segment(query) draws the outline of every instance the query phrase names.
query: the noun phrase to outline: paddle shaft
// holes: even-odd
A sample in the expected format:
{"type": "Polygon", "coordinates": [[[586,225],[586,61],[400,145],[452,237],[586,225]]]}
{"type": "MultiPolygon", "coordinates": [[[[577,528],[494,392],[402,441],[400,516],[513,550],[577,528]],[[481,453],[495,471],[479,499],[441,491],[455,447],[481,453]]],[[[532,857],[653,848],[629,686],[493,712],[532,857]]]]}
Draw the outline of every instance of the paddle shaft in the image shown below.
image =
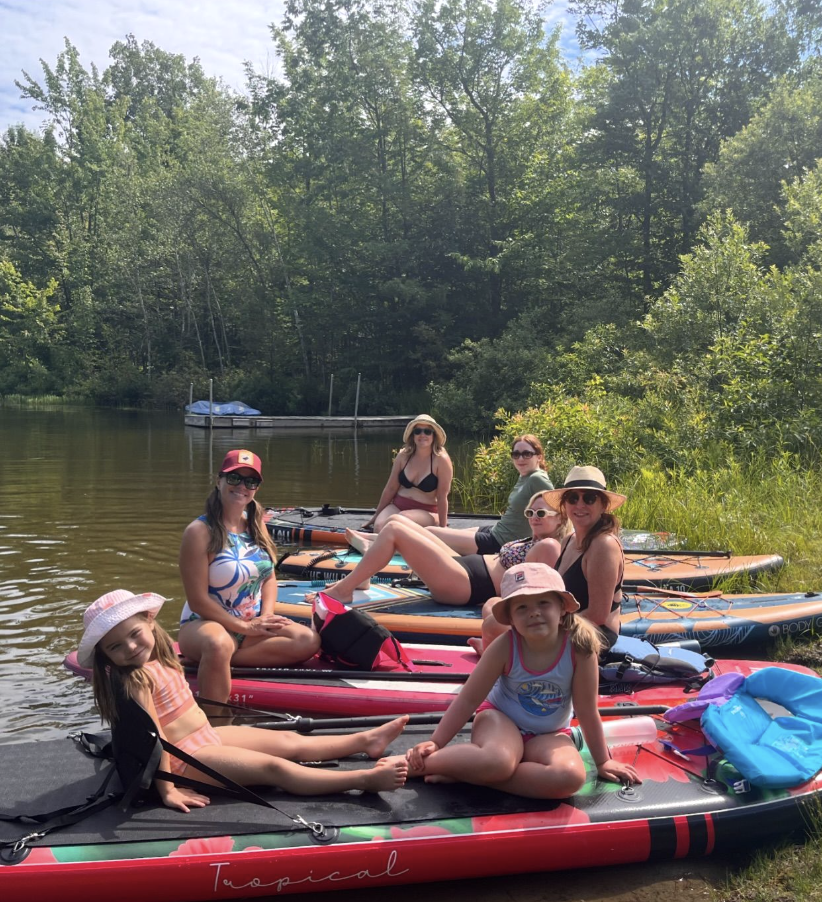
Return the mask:
{"type": "MultiPolygon", "coordinates": [[[[357,717],[322,718],[298,717],[291,721],[278,721],[258,723],[254,726],[279,731],[291,730],[303,733],[324,729],[343,729],[375,727],[388,722],[402,715],[374,715],[357,717]]],[[[662,705],[630,705],[628,706],[606,707],[597,708],[601,717],[625,717],[666,713],[669,707],[662,705]]],[[[445,712],[434,713],[409,714],[409,725],[426,725],[439,723],[445,712]]]]}
{"type": "MultiPolygon", "coordinates": [[[[273,668],[231,667],[232,677],[257,679],[267,681],[304,679],[308,680],[341,679],[364,679],[386,681],[447,682],[465,682],[470,674],[463,672],[450,673],[436,672],[370,671],[335,670],[319,670],[295,668],[273,668]]],[[[197,668],[186,665],[186,671],[193,671],[197,668]]]]}

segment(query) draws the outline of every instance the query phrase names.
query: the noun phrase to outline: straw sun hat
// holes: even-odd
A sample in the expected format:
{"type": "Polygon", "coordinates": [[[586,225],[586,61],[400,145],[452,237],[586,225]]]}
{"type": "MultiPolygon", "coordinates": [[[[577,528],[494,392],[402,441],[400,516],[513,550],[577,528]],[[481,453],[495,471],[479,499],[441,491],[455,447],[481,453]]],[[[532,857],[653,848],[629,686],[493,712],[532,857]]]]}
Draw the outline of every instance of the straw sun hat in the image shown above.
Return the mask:
{"type": "Polygon", "coordinates": [[[432,417],[426,414],[420,414],[408,423],[403,434],[403,443],[408,442],[412,434],[413,428],[418,425],[423,425],[431,427],[437,436],[440,447],[446,445],[446,432],[432,417]]]}
{"type": "Polygon", "coordinates": [[[153,593],[134,594],[126,590],[116,589],[102,596],[93,602],[86,610],[83,617],[85,630],[79,645],[77,653],[78,663],[83,667],[89,667],[93,664],[95,647],[110,630],[129,618],[139,613],[148,612],[153,619],[164,603],[166,599],[153,593]]]}
{"type": "Polygon", "coordinates": [[[610,491],[606,487],[605,478],[601,470],[593,466],[574,466],[569,472],[562,487],[543,494],[546,504],[558,511],[560,507],[563,495],[568,491],[573,489],[586,490],[594,490],[603,494],[608,498],[608,511],[613,511],[624,503],[627,499],[625,495],[610,491]]]}

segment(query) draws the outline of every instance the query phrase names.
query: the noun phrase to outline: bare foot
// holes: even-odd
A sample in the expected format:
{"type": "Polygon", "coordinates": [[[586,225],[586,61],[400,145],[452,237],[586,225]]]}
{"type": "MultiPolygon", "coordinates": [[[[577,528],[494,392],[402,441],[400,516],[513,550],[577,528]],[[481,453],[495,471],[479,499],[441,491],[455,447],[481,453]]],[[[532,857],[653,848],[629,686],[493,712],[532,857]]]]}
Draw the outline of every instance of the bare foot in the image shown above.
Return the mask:
{"type": "MultiPolygon", "coordinates": [[[[367,592],[371,587],[371,582],[370,578],[364,581],[358,585],[354,587],[353,591],[362,591],[367,592]]],[[[326,589],[334,587],[338,585],[338,581],[333,581],[326,584],[326,589]]]]}
{"type": "Polygon", "coordinates": [[[372,758],[379,758],[385,750],[404,730],[409,720],[409,715],[404,715],[378,727],[366,731],[362,734],[365,741],[364,751],[372,758]]]}
{"type": "Polygon", "coordinates": [[[484,650],[484,646],[482,638],[472,637],[467,640],[468,646],[479,656],[481,656],[484,650]]]}
{"type": "Polygon", "coordinates": [[[342,581],[327,584],[323,592],[326,595],[344,604],[350,604],[353,600],[353,591],[346,592],[341,586],[342,581]]]}
{"type": "Polygon", "coordinates": [[[363,790],[373,792],[392,790],[402,787],[406,783],[408,772],[408,765],[403,756],[396,756],[389,758],[385,758],[378,761],[374,768],[368,771],[364,771],[363,790]]]}
{"type": "Polygon", "coordinates": [[[362,554],[366,552],[376,537],[374,535],[366,534],[346,528],[345,532],[345,536],[349,545],[362,554]]]}

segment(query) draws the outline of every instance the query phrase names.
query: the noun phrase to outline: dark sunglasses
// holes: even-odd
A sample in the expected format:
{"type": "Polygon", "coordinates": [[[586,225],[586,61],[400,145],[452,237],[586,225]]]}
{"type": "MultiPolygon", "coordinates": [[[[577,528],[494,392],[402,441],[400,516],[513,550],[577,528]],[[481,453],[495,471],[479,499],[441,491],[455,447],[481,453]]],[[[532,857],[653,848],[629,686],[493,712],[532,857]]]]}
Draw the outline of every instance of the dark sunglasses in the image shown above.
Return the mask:
{"type": "Polygon", "coordinates": [[[222,474],[226,480],[227,484],[232,487],[237,486],[241,483],[249,490],[254,490],[258,489],[261,483],[261,479],[253,476],[241,476],[240,474],[232,472],[227,474],[222,474]]]}
{"type": "Polygon", "coordinates": [[[603,497],[598,493],[594,491],[579,493],[572,491],[564,494],[562,499],[564,503],[573,505],[577,503],[581,498],[584,504],[588,506],[594,505],[598,501],[603,500],[603,497]]]}
{"type": "Polygon", "coordinates": [[[511,455],[512,459],[530,459],[536,456],[537,452],[532,450],[526,450],[522,451],[518,450],[512,450],[511,455]]]}
{"type": "Polygon", "coordinates": [[[528,519],[534,518],[543,519],[549,517],[554,517],[559,515],[555,511],[546,509],[536,509],[526,508],[523,515],[528,519]]]}
{"type": "Polygon", "coordinates": [[[413,435],[417,436],[422,435],[430,436],[434,434],[434,430],[432,428],[420,427],[415,427],[413,430],[413,435]]]}

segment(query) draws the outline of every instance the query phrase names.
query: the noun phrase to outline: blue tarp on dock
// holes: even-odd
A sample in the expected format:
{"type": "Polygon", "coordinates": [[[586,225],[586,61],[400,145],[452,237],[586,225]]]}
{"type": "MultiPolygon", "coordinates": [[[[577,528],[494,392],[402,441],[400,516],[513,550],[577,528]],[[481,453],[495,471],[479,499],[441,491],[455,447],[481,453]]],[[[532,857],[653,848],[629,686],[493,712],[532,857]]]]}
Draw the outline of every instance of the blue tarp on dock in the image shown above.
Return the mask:
{"type": "Polygon", "coordinates": [[[186,412],[197,415],[208,415],[211,413],[215,416],[257,416],[262,415],[260,411],[238,401],[213,403],[210,410],[208,401],[201,400],[185,406],[186,412]]]}

